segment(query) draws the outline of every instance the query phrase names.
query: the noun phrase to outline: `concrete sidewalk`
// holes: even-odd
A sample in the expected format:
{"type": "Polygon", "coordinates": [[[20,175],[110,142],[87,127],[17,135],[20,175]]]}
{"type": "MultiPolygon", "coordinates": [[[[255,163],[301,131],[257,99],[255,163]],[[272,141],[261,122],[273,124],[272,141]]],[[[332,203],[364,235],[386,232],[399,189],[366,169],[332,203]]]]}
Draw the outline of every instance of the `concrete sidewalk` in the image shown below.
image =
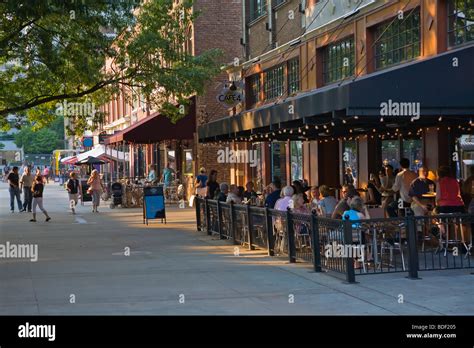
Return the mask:
{"type": "Polygon", "coordinates": [[[285,259],[271,258],[261,251],[249,251],[241,247],[239,256],[234,256],[234,246],[227,242],[214,239],[196,231],[194,209],[168,208],[166,225],[153,221],[148,227],[142,224],[141,209],[110,209],[103,204],[98,214],[92,213],[90,205],[78,208],[78,215],[74,216],[69,212],[66,192],[56,184],[47,185],[45,191],[45,205],[53,220],[47,224],[40,212],[37,223],[29,223],[30,213],[9,213],[8,185],[0,183],[0,243],[38,244],[39,258],[37,262],[21,259],[0,259],[0,314],[17,315],[131,314],[160,315],[172,314],[205,315],[283,315],[288,314],[315,315],[320,314],[335,315],[392,315],[396,314],[433,315],[470,315],[474,313],[473,294],[474,276],[467,270],[420,272],[421,280],[408,280],[405,273],[357,276],[358,284],[346,284],[341,280],[325,274],[313,273],[309,264],[288,264],[285,259]],[[128,249],[131,255],[124,255],[128,249]]]}

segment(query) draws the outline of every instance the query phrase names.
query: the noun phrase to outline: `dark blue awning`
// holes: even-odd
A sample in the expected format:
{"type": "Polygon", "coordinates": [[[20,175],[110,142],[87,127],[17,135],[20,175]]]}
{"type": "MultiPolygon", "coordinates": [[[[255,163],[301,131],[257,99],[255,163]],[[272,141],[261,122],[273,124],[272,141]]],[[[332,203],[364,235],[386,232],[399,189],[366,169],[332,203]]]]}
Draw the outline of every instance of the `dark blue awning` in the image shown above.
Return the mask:
{"type": "Polygon", "coordinates": [[[287,98],[278,104],[271,103],[256,109],[250,110],[203,125],[198,128],[199,141],[219,139],[235,139],[240,135],[264,128],[277,130],[281,124],[290,124],[293,120],[302,123],[317,123],[318,118],[337,113],[346,116],[380,116],[381,104],[390,101],[401,103],[420,103],[420,116],[474,116],[474,46],[471,45],[446,52],[437,56],[407,63],[357,78],[346,79],[341,85],[335,84],[287,98]],[[295,113],[289,112],[291,104],[295,113]]]}

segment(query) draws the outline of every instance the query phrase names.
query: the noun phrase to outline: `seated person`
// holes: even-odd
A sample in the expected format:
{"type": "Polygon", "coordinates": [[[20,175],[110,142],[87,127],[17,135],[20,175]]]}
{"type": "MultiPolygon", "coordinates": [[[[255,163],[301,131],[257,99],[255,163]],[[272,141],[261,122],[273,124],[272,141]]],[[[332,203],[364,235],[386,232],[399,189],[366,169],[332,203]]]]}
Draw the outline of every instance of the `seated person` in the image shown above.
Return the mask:
{"type": "Polygon", "coordinates": [[[239,196],[239,190],[237,186],[238,185],[231,184],[233,185],[230,185],[229,193],[228,194],[225,202],[228,203],[232,202],[235,204],[239,204],[241,203],[241,199],[239,196]]]}
{"type": "Polygon", "coordinates": [[[321,185],[319,189],[320,194],[319,207],[321,216],[326,217],[331,217],[332,214],[337,204],[337,201],[335,197],[331,195],[331,191],[327,185],[321,185]]]}
{"type": "Polygon", "coordinates": [[[423,216],[427,214],[431,208],[429,199],[423,198],[423,195],[430,192],[430,185],[435,189],[435,184],[432,180],[428,179],[428,168],[424,166],[419,168],[419,176],[411,183],[408,195],[412,198],[411,208],[413,211],[415,216],[423,216]]]}
{"type": "Polygon", "coordinates": [[[221,183],[220,185],[220,189],[217,195],[217,200],[222,202],[226,202],[227,200],[227,195],[229,191],[229,185],[226,183],[221,183]]]}
{"type": "MultiPolygon", "coordinates": [[[[367,209],[363,201],[360,197],[354,197],[350,202],[350,209],[346,211],[342,214],[342,218],[346,220],[354,221],[366,219],[370,218],[370,216],[368,216],[367,209]]],[[[357,228],[361,225],[359,223],[351,225],[353,228],[357,228]]]]}
{"type": "Polygon", "coordinates": [[[246,185],[246,189],[244,193],[243,194],[243,198],[247,200],[251,200],[251,198],[255,198],[257,197],[257,193],[254,190],[254,184],[252,181],[248,181],[246,185]]]}
{"type": "Polygon", "coordinates": [[[277,200],[275,204],[275,208],[276,210],[285,211],[290,207],[290,201],[292,204],[292,197],[294,193],[293,187],[289,186],[285,186],[282,190],[282,193],[283,197],[277,200]]]}
{"type": "Polygon", "coordinates": [[[279,198],[280,198],[281,194],[281,181],[276,179],[269,185],[268,191],[272,191],[266,196],[265,201],[265,207],[267,207],[271,209],[274,209],[276,203],[279,198]]]}
{"type": "Polygon", "coordinates": [[[370,178],[367,187],[367,199],[366,204],[375,205],[380,206],[382,203],[382,195],[380,191],[381,185],[380,180],[374,173],[370,174],[370,178]]]}
{"type": "Polygon", "coordinates": [[[334,209],[332,213],[331,218],[336,219],[341,219],[343,214],[345,211],[350,209],[350,208],[349,204],[351,199],[359,195],[357,191],[354,187],[353,185],[347,184],[342,186],[341,194],[342,196],[341,200],[338,202],[334,209]]]}

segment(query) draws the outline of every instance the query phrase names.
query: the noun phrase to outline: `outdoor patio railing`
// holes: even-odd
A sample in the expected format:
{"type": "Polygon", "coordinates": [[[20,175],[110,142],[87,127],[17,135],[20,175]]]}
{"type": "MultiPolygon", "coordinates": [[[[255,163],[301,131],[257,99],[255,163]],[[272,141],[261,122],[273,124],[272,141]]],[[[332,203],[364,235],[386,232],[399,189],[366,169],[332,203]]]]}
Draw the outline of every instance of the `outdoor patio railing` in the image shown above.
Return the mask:
{"type": "Polygon", "coordinates": [[[355,277],[361,275],[400,272],[406,272],[410,278],[418,278],[418,271],[453,269],[474,268],[472,241],[472,231],[474,231],[474,216],[470,214],[447,214],[417,217],[413,216],[385,219],[371,219],[356,221],[339,220],[321,217],[314,214],[303,214],[246,205],[220,202],[196,197],[195,204],[198,230],[252,249],[257,248],[267,250],[269,256],[284,256],[292,263],[298,261],[312,263],[315,272],[325,271],[343,275],[348,282],[355,282],[355,277]]]}

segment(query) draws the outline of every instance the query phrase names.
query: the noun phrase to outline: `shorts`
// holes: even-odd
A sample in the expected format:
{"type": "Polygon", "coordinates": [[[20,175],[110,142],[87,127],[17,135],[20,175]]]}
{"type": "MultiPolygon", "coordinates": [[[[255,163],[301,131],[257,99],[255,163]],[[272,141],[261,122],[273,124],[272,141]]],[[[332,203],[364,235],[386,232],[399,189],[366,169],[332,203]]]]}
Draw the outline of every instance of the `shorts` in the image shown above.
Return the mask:
{"type": "Polygon", "coordinates": [[[68,194],[69,198],[69,201],[74,201],[77,205],[78,199],[78,195],[79,197],[78,193],[73,194],[71,193],[68,194]]]}

